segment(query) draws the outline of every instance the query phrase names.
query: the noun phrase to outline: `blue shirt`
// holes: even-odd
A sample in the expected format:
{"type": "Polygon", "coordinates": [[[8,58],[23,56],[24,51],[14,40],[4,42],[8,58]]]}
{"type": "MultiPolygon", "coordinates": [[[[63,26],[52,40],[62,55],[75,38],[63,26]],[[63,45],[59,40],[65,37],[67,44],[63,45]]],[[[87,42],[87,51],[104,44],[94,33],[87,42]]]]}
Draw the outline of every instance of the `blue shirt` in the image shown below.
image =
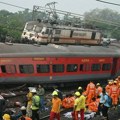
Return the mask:
{"type": "Polygon", "coordinates": [[[107,101],[108,101],[108,95],[104,95],[104,106],[109,107],[110,107],[110,106],[107,101]]]}
{"type": "Polygon", "coordinates": [[[100,103],[104,103],[104,98],[103,93],[100,93],[100,103]]]}

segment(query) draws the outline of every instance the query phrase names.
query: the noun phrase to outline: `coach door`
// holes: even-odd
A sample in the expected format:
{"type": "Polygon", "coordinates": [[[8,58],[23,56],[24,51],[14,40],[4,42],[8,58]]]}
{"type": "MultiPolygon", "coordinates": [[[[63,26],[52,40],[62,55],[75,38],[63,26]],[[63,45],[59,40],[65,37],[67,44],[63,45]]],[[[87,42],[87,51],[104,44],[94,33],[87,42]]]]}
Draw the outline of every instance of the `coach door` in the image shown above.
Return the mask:
{"type": "Polygon", "coordinates": [[[111,74],[111,77],[114,77],[116,75],[117,71],[118,58],[113,58],[113,62],[111,74]]]}

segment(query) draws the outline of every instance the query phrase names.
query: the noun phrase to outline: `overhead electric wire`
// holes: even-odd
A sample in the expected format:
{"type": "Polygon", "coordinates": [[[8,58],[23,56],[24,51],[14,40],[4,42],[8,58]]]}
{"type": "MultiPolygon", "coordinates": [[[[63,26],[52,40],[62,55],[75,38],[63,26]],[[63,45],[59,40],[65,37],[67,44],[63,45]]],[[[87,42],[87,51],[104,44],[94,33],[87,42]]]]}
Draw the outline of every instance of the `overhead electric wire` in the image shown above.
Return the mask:
{"type": "Polygon", "coordinates": [[[100,0],[96,0],[96,1],[104,3],[110,4],[118,6],[120,6],[120,4],[114,3],[109,2],[100,0]]]}
{"type": "Polygon", "coordinates": [[[9,3],[3,2],[0,1],[0,3],[14,7],[20,8],[21,9],[25,9],[26,11],[26,9],[30,10],[32,9],[22,7],[20,6],[14,5],[9,3]]]}
{"type": "MultiPolygon", "coordinates": [[[[116,26],[120,27],[120,23],[118,23],[110,21],[102,20],[94,18],[90,18],[86,20],[91,21],[93,21],[106,24],[114,26],[116,26]]],[[[84,15],[82,15],[74,13],[61,10],[57,10],[56,8],[57,13],[67,15],[68,14],[69,15],[70,13],[71,16],[76,15],[77,16],[84,17],[84,15]]],[[[34,11],[32,9],[26,8],[19,6],[8,3],[2,2],[0,0],[0,3],[14,7],[15,7],[26,10],[27,9],[31,11],[34,11]]],[[[38,7],[42,10],[46,10],[44,9],[49,10],[51,9],[44,7],[40,6],[36,6],[38,7]]],[[[102,2],[102,0],[95,0],[98,1],[102,2]]],[[[120,4],[115,4],[118,5],[120,4]]],[[[36,11],[39,12],[41,11],[36,11]]],[[[113,2],[112,4],[114,4],[113,2]]],[[[103,0],[103,2],[104,2],[104,1],[103,0]]]]}

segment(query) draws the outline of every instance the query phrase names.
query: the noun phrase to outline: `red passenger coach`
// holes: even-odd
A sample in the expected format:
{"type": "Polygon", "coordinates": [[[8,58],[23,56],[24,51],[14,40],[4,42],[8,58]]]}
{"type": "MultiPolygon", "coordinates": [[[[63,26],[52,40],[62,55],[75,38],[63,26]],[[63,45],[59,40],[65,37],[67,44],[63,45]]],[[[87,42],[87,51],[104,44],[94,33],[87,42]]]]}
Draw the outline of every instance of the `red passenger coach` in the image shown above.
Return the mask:
{"type": "Polygon", "coordinates": [[[120,46],[111,46],[107,47],[97,46],[73,46],[71,45],[67,46],[63,46],[51,44],[47,45],[36,46],[28,44],[9,44],[0,43],[0,83],[4,83],[2,84],[9,83],[58,83],[71,82],[80,81],[95,80],[99,80],[113,78],[119,75],[120,75],[120,46]]]}

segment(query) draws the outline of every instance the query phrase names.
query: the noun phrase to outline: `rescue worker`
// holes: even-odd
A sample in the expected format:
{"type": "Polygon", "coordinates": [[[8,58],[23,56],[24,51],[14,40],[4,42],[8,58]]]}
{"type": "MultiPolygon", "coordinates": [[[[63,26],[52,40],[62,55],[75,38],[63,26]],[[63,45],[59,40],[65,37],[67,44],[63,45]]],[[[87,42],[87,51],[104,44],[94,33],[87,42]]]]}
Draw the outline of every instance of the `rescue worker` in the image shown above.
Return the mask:
{"type": "Polygon", "coordinates": [[[97,112],[98,110],[98,105],[96,101],[96,100],[95,96],[93,99],[92,97],[92,102],[87,105],[88,106],[88,110],[92,111],[93,112],[97,112]]]}
{"type": "Polygon", "coordinates": [[[96,86],[96,97],[100,95],[101,92],[102,94],[102,86],[101,88],[100,83],[97,83],[96,86]]]}
{"type": "Polygon", "coordinates": [[[87,98],[87,104],[91,103],[92,102],[92,98],[95,97],[96,93],[96,89],[95,85],[91,80],[90,82],[87,86],[86,90],[87,98]]]}
{"type": "Polygon", "coordinates": [[[54,89],[54,92],[55,90],[58,94],[58,96],[61,100],[62,102],[63,98],[63,95],[61,91],[57,89],[54,89]]]}
{"type": "Polygon", "coordinates": [[[108,95],[105,90],[105,88],[103,88],[103,104],[101,104],[102,110],[102,115],[105,117],[103,118],[108,120],[108,110],[110,107],[109,103],[108,102],[108,95]]]}
{"type": "Polygon", "coordinates": [[[37,95],[36,90],[37,89],[34,89],[31,91],[33,95],[32,100],[32,107],[31,105],[32,111],[32,120],[36,120],[35,119],[39,120],[39,113],[38,115],[40,101],[40,97],[37,95]]]}
{"type": "Polygon", "coordinates": [[[37,94],[40,98],[40,109],[41,111],[45,111],[44,99],[45,91],[45,90],[42,85],[39,84],[37,90],[37,94]]]}
{"type": "Polygon", "coordinates": [[[117,106],[118,100],[118,88],[117,83],[118,82],[114,81],[114,85],[112,85],[112,87],[110,89],[110,95],[112,99],[112,104],[115,108],[117,106]]]}
{"type": "Polygon", "coordinates": [[[26,116],[26,108],[27,107],[23,106],[21,108],[22,116],[17,120],[32,120],[30,117],[26,116]]]}
{"type": "Polygon", "coordinates": [[[54,120],[55,119],[60,120],[60,111],[61,105],[62,103],[60,98],[58,98],[58,92],[57,91],[53,91],[52,96],[53,96],[52,101],[52,108],[50,114],[50,116],[49,120],[54,120]]]}
{"type": "Polygon", "coordinates": [[[75,98],[70,94],[66,95],[66,96],[62,101],[62,106],[65,108],[73,108],[74,104],[74,102],[75,98]]]}
{"type": "MultiPolygon", "coordinates": [[[[99,101],[98,106],[98,110],[97,115],[101,115],[104,102],[104,96],[103,91],[102,91],[98,97],[99,101]],[[100,99],[99,100],[99,98],[100,98],[100,99]]],[[[103,89],[105,92],[105,88],[103,89]]],[[[107,91],[106,94],[108,94],[107,91]]]]}
{"type": "Polygon", "coordinates": [[[106,88],[106,92],[108,93],[109,96],[110,94],[110,89],[112,85],[112,82],[110,81],[108,81],[108,85],[106,85],[105,90],[106,88]]]}
{"type": "MultiPolygon", "coordinates": [[[[2,116],[3,120],[11,120],[11,118],[9,114],[5,114],[2,116]]],[[[2,119],[1,118],[1,120],[2,120],[2,119]]]]}
{"type": "Polygon", "coordinates": [[[32,99],[33,95],[31,91],[29,90],[31,89],[28,89],[29,91],[27,95],[26,95],[28,103],[27,101],[27,107],[26,112],[27,110],[27,115],[28,117],[32,117],[32,112],[31,108],[32,104],[32,99]]]}
{"type": "Polygon", "coordinates": [[[79,100],[80,96],[80,92],[76,91],[78,92],[75,92],[75,100],[74,104],[73,111],[72,115],[74,120],[78,120],[78,115],[80,111],[80,101],[79,100]]]}
{"type": "Polygon", "coordinates": [[[86,101],[86,94],[85,96],[82,88],[80,91],[79,89],[80,96],[79,100],[80,104],[80,112],[81,120],[84,120],[84,114],[86,107],[85,103],[86,101]]]}

